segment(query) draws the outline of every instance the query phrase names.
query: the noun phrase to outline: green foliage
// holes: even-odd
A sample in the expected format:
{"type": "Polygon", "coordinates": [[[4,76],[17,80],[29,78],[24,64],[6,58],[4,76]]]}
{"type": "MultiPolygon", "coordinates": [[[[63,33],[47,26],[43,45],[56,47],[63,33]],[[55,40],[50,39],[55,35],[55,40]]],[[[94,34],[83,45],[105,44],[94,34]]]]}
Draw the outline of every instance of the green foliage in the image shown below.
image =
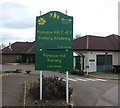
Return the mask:
{"type": "Polygon", "coordinates": [[[76,70],[69,72],[74,75],[80,75],[85,76],[85,72],[81,71],[77,71],[76,70]]]}
{"type": "Polygon", "coordinates": [[[15,73],[17,71],[4,71],[4,73],[15,73]]]}
{"type": "Polygon", "coordinates": [[[26,72],[28,75],[31,71],[30,70],[26,70],[26,72]]]}
{"type": "Polygon", "coordinates": [[[4,73],[21,73],[23,71],[20,69],[16,69],[15,71],[11,70],[13,71],[9,70],[11,71],[4,71],[4,73]]]}
{"type": "Polygon", "coordinates": [[[23,71],[20,69],[16,69],[15,73],[21,73],[23,71]]]}
{"type": "MultiPolygon", "coordinates": [[[[43,99],[48,100],[55,100],[59,99],[57,100],[64,99],[65,99],[66,95],[66,84],[63,80],[63,79],[56,77],[43,77],[43,83],[42,81],[43,85],[43,99]]],[[[40,86],[39,80],[39,78],[37,83],[36,83],[30,88],[29,93],[35,100],[39,99],[39,94],[40,96],[39,91],[40,93],[39,89],[40,91],[39,84],[40,86]]],[[[70,86],[69,89],[69,98],[72,93],[73,90],[70,86]]]]}

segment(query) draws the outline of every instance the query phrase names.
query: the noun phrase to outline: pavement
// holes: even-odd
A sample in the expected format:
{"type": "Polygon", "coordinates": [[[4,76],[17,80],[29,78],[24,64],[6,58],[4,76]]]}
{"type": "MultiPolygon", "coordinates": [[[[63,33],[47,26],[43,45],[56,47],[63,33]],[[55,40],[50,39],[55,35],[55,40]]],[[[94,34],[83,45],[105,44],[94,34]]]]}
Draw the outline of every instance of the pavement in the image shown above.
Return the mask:
{"type": "Polygon", "coordinates": [[[90,77],[99,78],[111,80],[120,80],[120,74],[116,74],[111,72],[91,72],[91,74],[90,72],[88,76],[90,77]]]}

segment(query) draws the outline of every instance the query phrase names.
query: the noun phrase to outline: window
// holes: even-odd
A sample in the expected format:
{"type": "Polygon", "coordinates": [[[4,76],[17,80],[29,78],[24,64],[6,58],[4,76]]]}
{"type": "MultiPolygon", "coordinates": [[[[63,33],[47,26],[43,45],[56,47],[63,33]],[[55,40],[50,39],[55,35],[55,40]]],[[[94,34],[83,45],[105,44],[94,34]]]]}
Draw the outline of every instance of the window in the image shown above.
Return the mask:
{"type": "Polygon", "coordinates": [[[19,62],[23,61],[22,60],[22,55],[17,55],[16,57],[16,61],[19,62]]]}

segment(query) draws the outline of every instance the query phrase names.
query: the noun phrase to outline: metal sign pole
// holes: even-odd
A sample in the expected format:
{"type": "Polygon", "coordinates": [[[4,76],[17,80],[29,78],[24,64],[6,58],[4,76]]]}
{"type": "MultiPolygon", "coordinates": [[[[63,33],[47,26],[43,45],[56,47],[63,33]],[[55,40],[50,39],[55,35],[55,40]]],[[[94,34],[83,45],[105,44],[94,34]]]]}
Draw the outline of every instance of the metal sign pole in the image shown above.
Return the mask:
{"type": "Polygon", "coordinates": [[[88,67],[87,69],[87,77],[88,75],[88,67]]]}
{"type": "Polygon", "coordinates": [[[68,85],[68,71],[66,71],[66,103],[69,103],[69,93],[68,88],[69,90],[68,85]]]}
{"type": "Polygon", "coordinates": [[[42,71],[40,71],[40,100],[42,100],[42,71]]]}
{"type": "MultiPolygon", "coordinates": [[[[40,71],[40,100],[42,100],[42,71],[40,71]]],[[[43,11],[40,11],[40,17],[42,12],[43,11]]],[[[42,49],[39,50],[42,51],[42,49]]]]}

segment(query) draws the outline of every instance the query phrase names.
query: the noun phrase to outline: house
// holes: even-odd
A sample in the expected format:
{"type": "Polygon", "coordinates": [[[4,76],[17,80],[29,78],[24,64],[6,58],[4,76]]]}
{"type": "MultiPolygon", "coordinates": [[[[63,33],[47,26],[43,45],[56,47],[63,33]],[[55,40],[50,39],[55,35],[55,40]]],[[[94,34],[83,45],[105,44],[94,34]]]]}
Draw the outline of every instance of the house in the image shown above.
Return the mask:
{"type": "MultiPolygon", "coordinates": [[[[115,65],[120,65],[120,36],[112,34],[113,35],[111,35],[104,37],[89,35],[84,36],[76,39],[74,41],[74,53],[76,53],[76,55],[74,58],[74,69],[78,69],[83,70],[90,72],[101,71],[107,71],[112,70],[114,64],[115,65]]],[[[35,42],[14,42],[10,47],[10,45],[2,50],[2,63],[18,62],[23,63],[35,63],[35,42]]]]}
{"type": "Polygon", "coordinates": [[[102,71],[107,71],[112,70],[114,64],[115,65],[120,65],[120,36],[112,34],[113,35],[106,36],[108,37],[93,36],[89,35],[75,39],[74,42],[74,51],[78,54],[80,55],[76,57],[75,61],[76,65],[75,63],[75,68],[80,68],[78,69],[84,70],[89,72],[102,71]]]}
{"type": "Polygon", "coordinates": [[[13,62],[26,63],[34,63],[35,61],[35,53],[34,48],[35,50],[34,46],[35,48],[35,42],[17,42],[13,43],[13,44],[6,47],[2,50],[2,63],[9,63],[13,62]]]}

